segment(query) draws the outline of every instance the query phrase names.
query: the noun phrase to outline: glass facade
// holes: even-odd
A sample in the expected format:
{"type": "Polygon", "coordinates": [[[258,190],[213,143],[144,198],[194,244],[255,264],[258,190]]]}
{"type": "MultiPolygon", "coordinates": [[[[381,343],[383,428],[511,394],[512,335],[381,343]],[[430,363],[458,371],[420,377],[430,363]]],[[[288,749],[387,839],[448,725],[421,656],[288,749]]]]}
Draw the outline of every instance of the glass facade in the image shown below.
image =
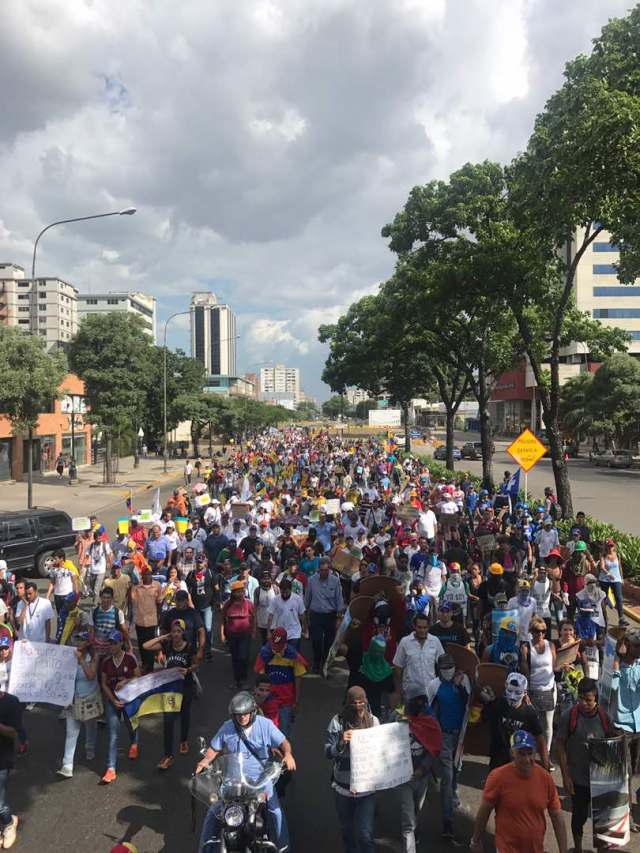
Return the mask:
{"type": "Polygon", "coordinates": [[[594,242],[592,246],[594,252],[618,252],[619,248],[617,245],[606,242],[594,242]]]}
{"type": "Polygon", "coordinates": [[[630,286],[619,285],[621,286],[595,287],[593,289],[593,297],[611,297],[640,296],[640,286],[630,286]]]}
{"type": "Polygon", "coordinates": [[[612,264],[593,264],[593,275],[617,275],[617,271],[616,267],[612,264]]]}
{"type": "Polygon", "coordinates": [[[621,319],[640,318],[640,308],[604,308],[602,309],[593,309],[593,317],[596,319],[621,319]]]}

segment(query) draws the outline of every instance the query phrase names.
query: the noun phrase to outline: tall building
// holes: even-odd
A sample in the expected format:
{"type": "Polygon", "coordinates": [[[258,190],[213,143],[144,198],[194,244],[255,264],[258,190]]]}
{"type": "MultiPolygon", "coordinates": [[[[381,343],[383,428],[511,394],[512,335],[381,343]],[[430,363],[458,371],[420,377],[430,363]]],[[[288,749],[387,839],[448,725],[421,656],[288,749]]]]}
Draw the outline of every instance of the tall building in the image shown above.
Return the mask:
{"type": "Polygon", "coordinates": [[[78,293],[78,313],[79,323],[86,316],[93,314],[99,314],[115,312],[131,313],[139,317],[142,326],[155,344],[157,339],[156,304],[156,298],[140,292],[108,292],[104,293],[78,293]]]}
{"type": "Polygon", "coordinates": [[[36,288],[37,321],[35,329],[31,319],[31,304],[32,280],[25,277],[24,268],[12,263],[0,263],[0,321],[5,325],[15,326],[26,332],[35,332],[45,339],[47,349],[51,350],[64,345],[76,334],[78,326],[77,299],[78,295],[77,289],[67,282],[55,277],[37,278],[35,282],[36,288]]]}
{"type": "MultiPolygon", "coordinates": [[[[592,243],[579,262],[576,272],[574,287],[575,300],[579,310],[586,311],[594,318],[607,325],[616,326],[628,332],[632,338],[628,348],[629,353],[635,355],[640,353],[640,279],[633,285],[623,285],[618,281],[614,265],[619,259],[618,248],[610,242],[610,235],[603,231],[592,243]]],[[[584,346],[574,345],[568,352],[584,360],[584,346]]],[[[570,262],[575,252],[575,243],[571,243],[568,248],[570,262]]],[[[579,241],[583,240],[583,232],[578,232],[579,241]]]]}
{"type": "Polygon", "coordinates": [[[203,364],[208,376],[236,376],[236,316],[228,305],[220,304],[215,294],[208,292],[192,293],[190,309],[191,319],[191,356],[203,364]]]}
{"type": "Polygon", "coordinates": [[[301,392],[299,368],[287,367],[282,364],[277,364],[271,367],[262,367],[260,371],[260,390],[262,395],[271,396],[275,394],[280,394],[291,395],[296,402],[298,402],[297,398],[301,392]]]}

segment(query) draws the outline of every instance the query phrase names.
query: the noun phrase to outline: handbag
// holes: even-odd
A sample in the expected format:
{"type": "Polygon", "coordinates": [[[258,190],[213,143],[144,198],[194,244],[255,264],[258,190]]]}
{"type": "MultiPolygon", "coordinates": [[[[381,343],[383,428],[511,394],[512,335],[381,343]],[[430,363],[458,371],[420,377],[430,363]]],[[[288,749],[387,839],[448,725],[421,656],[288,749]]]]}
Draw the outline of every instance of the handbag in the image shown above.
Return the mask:
{"type": "Polygon", "coordinates": [[[102,694],[99,688],[96,688],[91,694],[85,697],[74,697],[73,710],[74,718],[78,721],[85,722],[100,717],[104,711],[104,707],[102,694]]]}
{"type": "Polygon", "coordinates": [[[540,690],[530,689],[528,693],[531,702],[535,709],[544,712],[548,712],[554,710],[556,703],[556,692],[554,688],[547,690],[540,690]]]}

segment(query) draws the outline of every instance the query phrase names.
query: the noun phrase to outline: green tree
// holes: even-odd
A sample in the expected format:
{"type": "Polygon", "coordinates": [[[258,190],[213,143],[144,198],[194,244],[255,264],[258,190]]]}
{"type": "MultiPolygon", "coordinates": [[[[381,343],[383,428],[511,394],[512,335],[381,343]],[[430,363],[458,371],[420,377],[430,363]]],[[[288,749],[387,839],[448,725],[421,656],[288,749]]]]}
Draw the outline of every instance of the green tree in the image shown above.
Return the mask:
{"type": "Polygon", "coordinates": [[[579,451],[579,446],[588,436],[593,434],[594,419],[590,404],[591,396],[591,390],[594,374],[586,371],[571,378],[562,386],[560,394],[559,421],[564,436],[572,439],[576,446],[576,451],[579,451]]]}
{"type": "Polygon", "coordinates": [[[303,420],[312,420],[317,419],[320,415],[320,410],[316,403],[312,401],[305,400],[297,404],[296,409],[296,415],[303,420]]]}
{"type": "Polygon", "coordinates": [[[366,399],[358,402],[355,407],[355,417],[361,420],[368,420],[368,411],[377,409],[377,401],[372,399],[366,399]]]}
{"type": "Polygon", "coordinates": [[[328,400],[322,403],[321,411],[324,416],[328,418],[335,419],[340,416],[344,417],[348,416],[350,409],[349,405],[343,394],[333,396],[328,400]]]}
{"type": "MultiPolygon", "coordinates": [[[[84,381],[89,409],[88,420],[98,426],[104,435],[105,455],[105,483],[114,483],[115,479],[112,463],[112,449],[114,436],[132,427],[137,421],[138,413],[144,410],[147,396],[146,380],[154,348],[137,317],[130,314],[110,313],[102,315],[88,315],[82,322],[77,334],[70,344],[68,354],[69,362],[73,371],[84,381]]],[[[161,386],[156,393],[161,397],[161,386]]]]}
{"type": "Polygon", "coordinates": [[[16,328],[0,326],[0,410],[11,422],[13,434],[18,437],[26,433],[27,471],[27,508],[33,507],[33,434],[37,427],[39,415],[49,410],[52,402],[60,396],[59,388],[66,372],[66,360],[62,352],[47,353],[42,338],[25,334],[16,328]]]}
{"type": "Polygon", "coordinates": [[[595,374],[589,388],[588,394],[589,406],[593,420],[592,430],[599,434],[603,434],[614,447],[629,448],[632,443],[637,441],[640,434],[640,364],[637,359],[626,354],[617,354],[606,360],[595,374]]]}
{"type": "MultiPolygon", "coordinates": [[[[186,397],[192,398],[201,395],[205,382],[205,371],[203,365],[195,359],[188,357],[181,349],[175,351],[167,350],[167,430],[172,431],[181,421],[186,420],[181,398],[186,397]]],[[[164,445],[163,385],[164,381],[164,348],[155,346],[150,349],[147,371],[142,379],[145,387],[145,402],[140,414],[144,431],[148,438],[164,445]]]]}

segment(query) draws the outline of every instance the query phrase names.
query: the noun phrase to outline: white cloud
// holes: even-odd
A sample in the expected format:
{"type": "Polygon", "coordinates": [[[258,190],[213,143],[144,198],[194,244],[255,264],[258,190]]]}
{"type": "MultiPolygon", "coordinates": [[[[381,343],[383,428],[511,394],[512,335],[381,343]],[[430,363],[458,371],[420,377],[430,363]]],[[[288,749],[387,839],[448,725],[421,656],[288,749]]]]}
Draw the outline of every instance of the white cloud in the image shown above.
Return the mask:
{"type": "MultiPolygon", "coordinates": [[[[551,0],[448,0],[248,0],[244,3],[200,0],[130,0],[124,5],[105,0],[3,0],[0,36],[0,73],[7,84],[0,89],[0,196],[3,200],[0,258],[29,267],[33,239],[43,225],[57,219],[137,206],[136,217],[117,217],[58,228],[46,234],[38,250],[38,270],[96,290],[135,288],[157,295],[161,318],[187,307],[190,291],[211,288],[234,307],[240,317],[239,364],[271,359],[298,364],[308,391],[323,396],[320,378],[326,349],[317,343],[317,324],[329,321],[391,273],[394,259],[379,234],[415,184],[446,175],[467,160],[509,159],[525,145],[536,113],[560,82],[564,63],[589,45],[609,17],[626,13],[627,0],[604,0],[598,4],[551,0]]],[[[188,348],[187,317],[172,327],[170,342],[188,348]]]]}

